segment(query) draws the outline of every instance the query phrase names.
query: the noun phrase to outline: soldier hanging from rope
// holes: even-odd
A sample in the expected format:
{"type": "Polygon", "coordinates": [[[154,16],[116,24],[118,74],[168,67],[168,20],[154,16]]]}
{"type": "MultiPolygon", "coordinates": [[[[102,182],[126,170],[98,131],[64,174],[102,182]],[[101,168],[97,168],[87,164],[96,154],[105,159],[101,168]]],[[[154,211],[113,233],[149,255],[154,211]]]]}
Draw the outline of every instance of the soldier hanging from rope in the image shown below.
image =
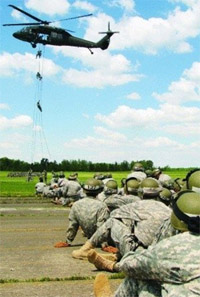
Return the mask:
{"type": "Polygon", "coordinates": [[[42,51],[40,50],[38,50],[36,55],[36,59],[41,57],[42,55],[42,51]]]}
{"type": "Polygon", "coordinates": [[[40,72],[37,72],[36,77],[38,79],[41,81],[42,80],[42,76],[41,76],[40,72]]]}
{"type": "Polygon", "coordinates": [[[38,110],[39,109],[42,113],[42,108],[40,104],[40,99],[37,103],[38,110]]]}

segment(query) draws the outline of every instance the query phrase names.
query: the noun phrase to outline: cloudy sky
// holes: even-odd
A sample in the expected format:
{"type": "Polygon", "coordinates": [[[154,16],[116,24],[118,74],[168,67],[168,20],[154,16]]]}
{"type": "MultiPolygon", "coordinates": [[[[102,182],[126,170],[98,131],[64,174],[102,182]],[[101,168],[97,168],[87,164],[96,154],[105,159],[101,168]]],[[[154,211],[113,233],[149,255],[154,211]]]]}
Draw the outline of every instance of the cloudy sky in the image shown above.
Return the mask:
{"type": "Polygon", "coordinates": [[[39,0],[4,0],[0,1],[1,24],[34,21],[8,6],[12,4],[17,6],[41,19],[51,21],[92,13],[92,17],[53,23],[63,28],[75,31],[72,35],[96,42],[103,37],[98,32],[107,30],[109,21],[112,30],[121,32],[112,36],[108,50],[94,49],[93,55],[85,48],[42,46],[33,49],[30,44],[13,38],[12,34],[23,27],[1,27],[0,76],[1,91],[0,96],[0,156],[32,162],[39,161],[44,157],[59,162],[65,159],[82,159],[95,162],[115,162],[143,160],[152,160],[155,166],[187,167],[192,166],[199,166],[200,154],[200,0],[105,0],[101,1],[39,0]],[[43,50],[41,59],[36,58],[36,51],[43,50]],[[36,106],[37,101],[41,101],[42,113],[36,106]],[[43,78],[40,82],[36,77],[38,70],[43,78]]]}

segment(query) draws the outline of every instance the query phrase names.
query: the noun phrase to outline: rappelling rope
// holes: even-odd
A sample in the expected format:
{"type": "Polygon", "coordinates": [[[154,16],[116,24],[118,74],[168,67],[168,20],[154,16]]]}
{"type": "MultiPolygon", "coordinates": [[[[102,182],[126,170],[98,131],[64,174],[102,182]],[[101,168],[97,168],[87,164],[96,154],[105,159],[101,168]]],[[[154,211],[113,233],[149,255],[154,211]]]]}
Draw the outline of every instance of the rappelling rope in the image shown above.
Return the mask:
{"type": "Polygon", "coordinates": [[[32,163],[36,160],[34,159],[50,158],[50,152],[48,147],[47,140],[45,134],[43,122],[43,102],[42,98],[43,90],[43,71],[45,48],[45,46],[43,46],[43,50],[39,47],[36,57],[37,58],[36,60],[38,64],[35,82],[34,106],[33,113],[32,137],[31,159],[31,163],[32,163]],[[37,54],[40,53],[40,55],[37,54]]]}

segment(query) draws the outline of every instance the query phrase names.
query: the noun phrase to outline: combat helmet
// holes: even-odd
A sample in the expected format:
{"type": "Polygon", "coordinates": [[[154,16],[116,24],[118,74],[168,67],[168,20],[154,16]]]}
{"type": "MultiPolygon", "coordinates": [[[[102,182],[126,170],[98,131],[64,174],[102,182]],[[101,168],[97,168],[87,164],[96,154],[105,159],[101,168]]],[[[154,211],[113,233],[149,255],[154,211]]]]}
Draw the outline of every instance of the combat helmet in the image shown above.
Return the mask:
{"type": "Polygon", "coordinates": [[[194,232],[200,234],[200,194],[193,191],[187,190],[179,192],[176,198],[173,203],[172,208],[173,210],[171,216],[171,225],[176,229],[182,231],[189,231],[194,232]]]}
{"type": "Polygon", "coordinates": [[[136,178],[132,177],[131,177],[129,178],[128,178],[125,180],[124,189],[125,194],[137,195],[138,194],[138,190],[140,183],[136,178]]]}
{"type": "Polygon", "coordinates": [[[98,172],[94,174],[93,178],[98,179],[96,180],[101,180],[105,179],[105,175],[102,173],[98,172]]]}
{"type": "Polygon", "coordinates": [[[152,177],[152,175],[153,171],[151,169],[147,169],[145,172],[147,176],[148,177],[152,177]]]}
{"type": "Polygon", "coordinates": [[[82,187],[85,193],[89,195],[95,196],[103,190],[103,184],[98,180],[94,178],[91,178],[89,179],[84,183],[82,187]]]}
{"type": "Polygon", "coordinates": [[[160,186],[158,181],[154,178],[150,177],[146,178],[140,183],[140,186],[138,190],[139,196],[144,198],[145,199],[158,197],[159,193],[162,191],[162,187],[160,186]]]}
{"type": "Polygon", "coordinates": [[[157,168],[155,169],[154,169],[152,173],[152,177],[158,178],[157,177],[162,173],[161,169],[157,168]]]}
{"type": "Polygon", "coordinates": [[[108,180],[105,185],[104,188],[105,195],[106,194],[110,194],[108,195],[115,194],[118,192],[118,186],[117,182],[113,179],[114,180],[108,180]]]}
{"type": "Polygon", "coordinates": [[[174,181],[174,191],[176,192],[180,192],[178,191],[184,190],[185,186],[185,180],[184,180],[180,178],[176,178],[174,181]]]}
{"type": "Polygon", "coordinates": [[[79,173],[74,172],[76,173],[72,173],[68,176],[68,180],[75,181],[73,180],[77,180],[78,174],[79,173]]]}
{"type": "Polygon", "coordinates": [[[172,192],[168,189],[167,188],[163,188],[159,194],[159,196],[160,200],[166,204],[166,205],[170,205],[172,198],[172,192]]]}
{"type": "Polygon", "coordinates": [[[192,190],[196,192],[200,193],[200,169],[196,169],[192,170],[187,174],[186,179],[186,185],[187,189],[192,190]]]}
{"type": "Polygon", "coordinates": [[[144,168],[142,164],[143,163],[137,162],[133,165],[133,169],[131,170],[136,171],[144,171],[144,168]]]}

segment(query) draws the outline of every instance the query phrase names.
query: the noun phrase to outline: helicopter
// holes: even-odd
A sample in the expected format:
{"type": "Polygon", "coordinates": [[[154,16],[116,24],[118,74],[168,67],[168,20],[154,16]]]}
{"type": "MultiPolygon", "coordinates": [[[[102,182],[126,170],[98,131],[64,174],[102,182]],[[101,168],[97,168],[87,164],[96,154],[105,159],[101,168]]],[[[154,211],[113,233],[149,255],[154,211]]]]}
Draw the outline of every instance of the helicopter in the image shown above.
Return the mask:
{"type": "MultiPolygon", "coordinates": [[[[76,37],[68,32],[75,32],[73,31],[57,27],[55,27],[48,25],[56,21],[44,21],[25,11],[11,4],[7,6],[9,6],[18,11],[22,13],[36,21],[37,22],[31,23],[23,23],[7,24],[3,24],[3,26],[27,26],[22,29],[14,33],[13,32],[13,37],[26,42],[29,42],[33,48],[36,48],[37,44],[49,45],[60,46],[66,46],[81,47],[86,48],[93,54],[92,48],[99,48],[103,50],[107,49],[109,45],[111,36],[116,33],[120,33],[117,31],[110,31],[110,22],[108,22],[108,30],[104,32],[99,32],[99,34],[107,34],[97,42],[95,42],[80,38],[76,37]]],[[[58,20],[61,21],[70,20],[85,17],[91,16],[93,14],[84,15],[58,20]]]]}

